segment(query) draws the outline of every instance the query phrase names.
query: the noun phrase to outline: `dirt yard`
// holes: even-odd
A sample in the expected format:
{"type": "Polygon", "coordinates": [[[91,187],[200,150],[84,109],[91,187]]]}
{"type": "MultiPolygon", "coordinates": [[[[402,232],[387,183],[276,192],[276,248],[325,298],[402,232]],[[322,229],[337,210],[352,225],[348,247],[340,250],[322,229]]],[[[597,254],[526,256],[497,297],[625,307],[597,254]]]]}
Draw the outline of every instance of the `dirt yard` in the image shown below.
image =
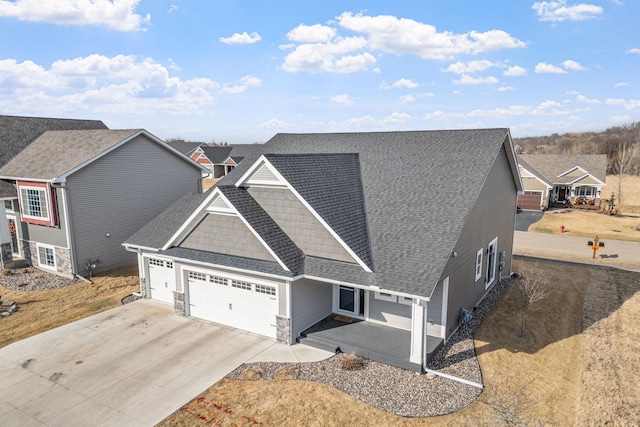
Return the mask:
{"type": "Polygon", "coordinates": [[[0,347],[36,334],[115,307],[121,304],[121,299],[135,291],[139,290],[137,267],[134,266],[105,273],[93,277],[93,284],[79,281],[68,286],[59,288],[33,291],[9,291],[2,286],[4,276],[0,276],[0,294],[3,300],[11,300],[18,303],[18,311],[7,317],[0,318],[0,347]]]}
{"type": "Polygon", "coordinates": [[[519,338],[520,315],[513,281],[476,334],[476,346],[486,388],[480,399],[457,413],[431,418],[407,419],[374,409],[352,397],[323,384],[293,380],[261,381],[243,381],[221,380],[159,425],[165,426],[245,425],[326,426],[350,425],[355,426],[388,425],[401,426],[424,425],[498,425],[495,413],[487,403],[501,401],[524,422],[535,424],[549,423],[555,425],[640,425],[640,390],[637,386],[640,376],[640,330],[637,326],[640,319],[640,273],[552,261],[536,261],[529,259],[516,259],[513,266],[516,272],[529,266],[539,272],[550,295],[529,312],[526,338],[519,338]]]}
{"type": "Polygon", "coordinates": [[[565,234],[572,236],[579,236],[593,238],[596,234],[602,239],[608,239],[640,242],[640,214],[629,213],[617,216],[607,215],[596,211],[574,210],[552,210],[545,213],[541,220],[531,225],[528,230],[530,232],[560,234],[560,226],[565,225],[565,234]]]}

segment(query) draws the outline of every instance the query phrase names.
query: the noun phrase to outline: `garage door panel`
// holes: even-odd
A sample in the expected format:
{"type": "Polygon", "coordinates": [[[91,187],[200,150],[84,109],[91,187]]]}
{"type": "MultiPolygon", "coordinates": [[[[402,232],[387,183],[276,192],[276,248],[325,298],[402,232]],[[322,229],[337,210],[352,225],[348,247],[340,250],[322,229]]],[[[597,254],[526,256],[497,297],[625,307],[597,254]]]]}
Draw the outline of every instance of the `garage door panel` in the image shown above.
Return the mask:
{"type": "Polygon", "coordinates": [[[192,316],[219,323],[232,327],[275,338],[276,334],[276,315],[278,311],[278,303],[275,286],[260,285],[247,281],[226,279],[221,275],[213,272],[209,274],[188,272],[189,300],[190,312],[192,316]]]}
{"type": "Polygon", "coordinates": [[[174,300],[173,292],[175,289],[175,274],[173,262],[159,259],[149,258],[147,262],[149,275],[149,280],[150,298],[168,303],[173,304],[174,300]]]}
{"type": "Polygon", "coordinates": [[[540,192],[526,191],[525,194],[518,196],[518,204],[517,204],[520,209],[527,210],[540,210],[542,202],[542,193],[540,192]]]}

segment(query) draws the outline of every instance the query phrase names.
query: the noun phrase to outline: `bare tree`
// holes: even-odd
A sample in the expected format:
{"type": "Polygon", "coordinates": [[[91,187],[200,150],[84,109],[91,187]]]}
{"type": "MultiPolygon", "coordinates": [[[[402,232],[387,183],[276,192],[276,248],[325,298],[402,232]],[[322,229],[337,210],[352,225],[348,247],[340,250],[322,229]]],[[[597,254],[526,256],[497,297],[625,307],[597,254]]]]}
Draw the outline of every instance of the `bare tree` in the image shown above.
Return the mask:
{"type": "Polygon", "coordinates": [[[541,403],[539,398],[533,392],[533,386],[530,381],[522,381],[520,384],[515,381],[511,372],[508,370],[496,378],[491,385],[486,388],[480,400],[484,404],[488,406],[493,412],[493,416],[488,420],[490,425],[519,426],[546,425],[542,420],[533,420],[531,413],[534,408],[541,403]]]}
{"type": "Polygon", "coordinates": [[[526,317],[530,307],[537,302],[546,298],[550,294],[545,287],[537,269],[531,268],[524,271],[517,284],[519,302],[522,310],[521,328],[520,337],[524,337],[526,328],[526,317]]]}
{"type": "Polygon", "coordinates": [[[624,143],[619,145],[613,155],[612,162],[612,168],[618,176],[618,204],[622,205],[622,183],[624,175],[634,175],[638,173],[640,168],[640,151],[639,147],[640,141],[635,143],[624,143]]]}

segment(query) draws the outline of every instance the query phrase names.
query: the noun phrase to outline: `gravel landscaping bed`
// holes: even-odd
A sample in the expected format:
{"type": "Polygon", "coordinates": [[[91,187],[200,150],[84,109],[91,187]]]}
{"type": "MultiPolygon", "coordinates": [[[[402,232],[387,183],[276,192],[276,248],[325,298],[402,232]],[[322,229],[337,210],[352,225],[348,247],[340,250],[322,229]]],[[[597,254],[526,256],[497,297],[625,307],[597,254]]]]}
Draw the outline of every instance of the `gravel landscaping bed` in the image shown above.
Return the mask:
{"type": "Polygon", "coordinates": [[[34,291],[57,288],[68,286],[78,280],[58,275],[45,272],[34,267],[24,267],[22,268],[4,270],[0,276],[0,283],[5,289],[15,291],[34,291]]]}
{"type": "MultiPolygon", "coordinates": [[[[398,415],[408,417],[422,417],[442,415],[457,411],[470,404],[482,393],[481,389],[438,376],[426,374],[422,375],[406,370],[366,359],[362,370],[343,370],[341,361],[350,355],[338,354],[328,359],[318,362],[293,364],[289,363],[257,363],[243,364],[225,378],[240,380],[258,380],[291,379],[322,382],[346,393],[376,408],[398,415]]],[[[497,283],[474,311],[469,322],[462,326],[434,358],[430,365],[431,369],[469,380],[478,383],[482,383],[482,374],[476,356],[473,339],[475,331],[480,325],[489,311],[498,300],[510,280],[504,280],[497,283]]]]}

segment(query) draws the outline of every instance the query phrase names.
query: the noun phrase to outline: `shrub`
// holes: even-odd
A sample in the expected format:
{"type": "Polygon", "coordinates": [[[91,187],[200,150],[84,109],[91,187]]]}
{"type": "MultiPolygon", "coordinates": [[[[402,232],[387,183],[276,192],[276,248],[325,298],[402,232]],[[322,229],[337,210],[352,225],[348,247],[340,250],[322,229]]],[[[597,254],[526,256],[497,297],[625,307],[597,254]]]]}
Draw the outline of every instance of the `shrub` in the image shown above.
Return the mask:
{"type": "Polygon", "coordinates": [[[360,370],[365,367],[365,361],[362,357],[358,356],[354,353],[347,353],[342,356],[341,363],[341,368],[344,370],[351,371],[360,370]]]}

